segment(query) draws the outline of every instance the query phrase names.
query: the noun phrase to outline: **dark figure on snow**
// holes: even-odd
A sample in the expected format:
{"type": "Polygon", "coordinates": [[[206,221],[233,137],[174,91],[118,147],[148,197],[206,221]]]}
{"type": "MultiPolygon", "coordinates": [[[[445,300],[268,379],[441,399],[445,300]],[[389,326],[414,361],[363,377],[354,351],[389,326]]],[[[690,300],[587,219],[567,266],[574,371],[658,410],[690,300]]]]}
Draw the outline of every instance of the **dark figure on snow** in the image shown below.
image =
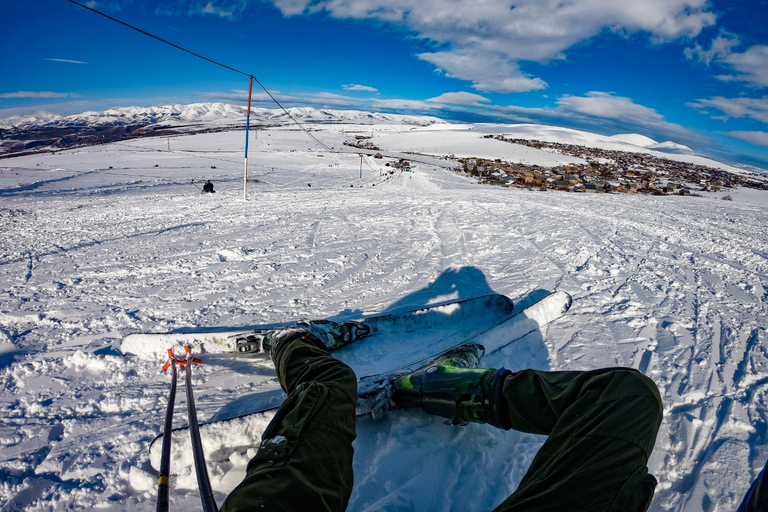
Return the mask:
{"type": "Polygon", "coordinates": [[[768,512],[768,477],[766,474],[768,471],[768,461],[766,465],[752,484],[744,498],[737,512],[768,512]]]}
{"type": "Polygon", "coordinates": [[[210,180],[208,180],[204,185],[202,191],[205,193],[214,193],[214,186],[210,180]]]}
{"type": "MultiPolygon", "coordinates": [[[[515,492],[497,507],[495,511],[579,511],[583,510],[629,512],[647,510],[657,482],[648,472],[647,464],[662,417],[662,404],[656,384],[638,371],[624,368],[602,369],[587,372],[489,369],[468,368],[462,361],[463,347],[440,358],[428,366],[393,382],[393,401],[402,408],[419,407],[430,413],[461,421],[482,422],[497,428],[549,435],[515,492]]],[[[356,436],[357,379],[350,367],[329,355],[328,347],[338,347],[338,340],[306,329],[289,328],[273,332],[268,344],[281,386],[289,395],[263,434],[259,451],[249,463],[244,481],[228,496],[221,511],[245,510],[341,512],[346,509],[353,487],[352,444],[356,436]]]]}

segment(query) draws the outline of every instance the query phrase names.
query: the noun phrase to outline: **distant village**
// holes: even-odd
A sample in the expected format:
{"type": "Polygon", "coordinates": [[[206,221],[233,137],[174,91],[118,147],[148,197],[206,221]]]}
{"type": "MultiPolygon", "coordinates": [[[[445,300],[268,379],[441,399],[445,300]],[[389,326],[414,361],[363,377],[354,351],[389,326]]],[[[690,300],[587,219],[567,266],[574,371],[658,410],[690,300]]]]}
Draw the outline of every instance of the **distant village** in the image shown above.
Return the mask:
{"type": "Polygon", "coordinates": [[[768,177],[748,172],[737,174],[719,169],[638,153],[591,148],[575,145],[524,139],[511,139],[498,135],[489,135],[488,138],[539,149],[550,150],[586,160],[587,164],[573,164],[549,168],[532,165],[477,158],[459,159],[465,173],[478,177],[481,183],[495,185],[543,190],[549,189],[585,193],[616,193],[666,195],[670,194],[693,195],[700,191],[717,192],[735,187],[744,187],[768,190],[768,177]]]}

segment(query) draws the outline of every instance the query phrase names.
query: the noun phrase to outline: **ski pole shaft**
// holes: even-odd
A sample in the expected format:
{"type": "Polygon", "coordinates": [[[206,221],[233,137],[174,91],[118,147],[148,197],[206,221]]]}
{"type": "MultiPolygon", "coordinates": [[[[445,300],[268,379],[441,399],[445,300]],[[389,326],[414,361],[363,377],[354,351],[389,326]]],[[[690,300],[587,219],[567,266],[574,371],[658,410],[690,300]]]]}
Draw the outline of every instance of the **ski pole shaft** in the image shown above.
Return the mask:
{"type": "Polygon", "coordinates": [[[170,485],[169,481],[170,473],[170,461],[171,439],[172,424],[177,384],[177,374],[176,365],[171,351],[171,359],[164,368],[166,371],[170,366],[172,375],[170,393],[166,412],[163,436],[160,470],[160,475],[158,481],[158,492],[156,508],[156,512],[168,512],[169,508],[169,501],[170,485]]]}
{"type": "Polygon", "coordinates": [[[197,480],[204,512],[218,512],[218,508],[215,501],[208,474],[198,426],[197,417],[192,388],[191,375],[191,367],[193,362],[200,362],[190,355],[190,347],[186,345],[187,358],[185,366],[185,382],[187,399],[187,403],[191,440],[197,480]]]}

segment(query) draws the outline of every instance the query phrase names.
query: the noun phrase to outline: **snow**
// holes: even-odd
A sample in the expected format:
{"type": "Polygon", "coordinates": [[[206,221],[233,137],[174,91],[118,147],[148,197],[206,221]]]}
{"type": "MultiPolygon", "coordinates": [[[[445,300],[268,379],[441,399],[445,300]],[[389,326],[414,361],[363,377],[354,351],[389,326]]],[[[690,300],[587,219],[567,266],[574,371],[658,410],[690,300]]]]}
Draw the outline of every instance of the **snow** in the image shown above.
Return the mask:
{"type": "MultiPolygon", "coordinates": [[[[720,169],[739,174],[743,174],[745,170],[709,158],[694,154],[687,146],[670,141],[658,143],[647,137],[637,134],[623,134],[608,136],[562,127],[531,124],[498,125],[494,124],[481,124],[479,125],[463,125],[466,129],[474,130],[486,134],[501,134],[508,138],[516,138],[570,144],[607,150],[649,154],[657,157],[720,169]]],[[[584,163],[580,160],[571,159],[566,163],[584,163]]],[[[445,127],[433,127],[434,130],[445,131],[445,127]]],[[[753,169],[764,174],[765,170],[753,169]]],[[[529,163],[524,158],[522,162],[529,163]]],[[[457,127],[462,125],[451,125],[457,127]]]]}
{"type": "Polygon", "coordinates": [[[610,137],[610,138],[618,141],[625,142],[641,147],[649,147],[657,145],[657,141],[645,136],[637,134],[618,134],[610,137]]]}
{"type": "MultiPolygon", "coordinates": [[[[0,294],[0,506],[10,510],[106,509],[124,511],[153,508],[156,478],[147,447],[162,427],[170,379],[160,369],[165,360],[122,355],[119,342],[126,333],[287,322],[301,318],[346,318],[497,292],[518,300],[540,289],[566,291],[575,297],[570,313],[521,341],[484,357],[483,365],[508,368],[581,369],[620,365],[638,368],[658,383],[666,412],[649,468],[660,482],[651,511],[733,510],[768,457],[766,427],[768,282],[767,193],[743,188],[697,198],[536,192],[481,185],[448,167],[457,165],[441,155],[511,158],[547,166],[571,158],[488,139],[485,133],[522,134],[543,140],[578,138],[614,148],[628,142],[532,125],[437,125],[422,127],[388,121],[384,124],[313,124],[313,135],[340,151],[352,131],[369,131],[385,159],[364,158],[361,180],[359,152],[325,153],[295,127],[275,127],[250,136],[249,201],[242,201],[242,131],[173,137],[148,139],[1,160],[0,175],[0,294]],[[411,160],[413,172],[385,175],[394,156],[411,160]],[[211,178],[218,193],[204,196],[194,185],[211,178]]],[[[543,438],[476,425],[456,429],[417,411],[393,411],[378,421],[361,419],[355,444],[355,485],[349,510],[490,510],[515,489],[543,438]]],[[[233,359],[204,353],[204,365],[194,367],[196,406],[201,420],[244,412],[254,401],[280,403],[281,395],[270,362],[258,357],[233,359]]],[[[240,480],[259,439],[224,431],[207,458],[218,504],[240,480]]],[[[200,509],[190,452],[174,451],[171,510],[200,509]]],[[[186,425],[185,399],[179,394],[174,425],[186,425]]]]}
{"type": "MultiPolygon", "coordinates": [[[[66,116],[43,114],[28,116],[14,116],[0,120],[0,127],[7,129],[37,127],[86,126],[90,125],[111,126],[159,123],[166,126],[194,123],[210,126],[244,123],[246,119],[247,107],[229,104],[210,103],[176,104],[148,107],[120,107],[98,112],[92,111],[66,116]]],[[[282,123],[292,122],[290,117],[303,122],[352,122],[360,124],[372,124],[396,122],[416,125],[445,124],[445,121],[433,117],[361,112],[353,110],[314,109],[294,107],[285,111],[275,109],[251,108],[251,122],[282,123]]]]}

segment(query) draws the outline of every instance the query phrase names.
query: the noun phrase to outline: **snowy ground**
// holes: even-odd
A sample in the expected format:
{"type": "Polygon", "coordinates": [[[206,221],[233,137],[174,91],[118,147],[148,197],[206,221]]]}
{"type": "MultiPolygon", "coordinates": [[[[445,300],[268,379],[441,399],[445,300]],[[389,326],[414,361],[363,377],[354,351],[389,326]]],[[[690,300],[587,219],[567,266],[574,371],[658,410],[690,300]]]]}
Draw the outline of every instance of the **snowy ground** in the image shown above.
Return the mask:
{"type": "MultiPolygon", "coordinates": [[[[358,155],[321,152],[298,130],[262,130],[251,142],[249,200],[242,201],[242,133],[234,132],[131,142],[0,161],[0,495],[2,510],[49,510],[99,508],[122,511],[152,509],[156,476],[148,461],[148,444],[161,429],[169,384],[159,359],[122,356],[118,349],[122,335],[130,332],[283,322],[299,318],[346,317],[498,291],[516,300],[537,289],[568,291],[576,299],[570,313],[542,331],[483,360],[488,366],[582,369],[619,365],[638,368],[656,380],[665,402],[665,418],[650,465],[660,483],[652,511],[732,511],[768,457],[766,416],[768,317],[768,194],[743,190],[729,191],[734,201],[719,200],[725,193],[699,198],[533,192],[480,185],[423,157],[410,172],[384,177],[386,160],[365,159],[361,173],[358,155]],[[196,187],[210,177],[218,193],[202,196],[196,187]]],[[[421,413],[398,411],[379,421],[359,420],[355,459],[356,483],[349,510],[488,511],[514,490],[543,439],[475,424],[457,430],[421,413]]],[[[279,395],[271,366],[262,358],[232,360],[211,355],[194,372],[200,420],[235,410],[252,396],[279,395]]],[[[518,159],[550,165],[572,159],[477,137],[489,131],[364,127],[389,155],[404,150],[518,159]]],[[[209,454],[211,475],[219,504],[242,477],[251,449],[209,454]]],[[[199,508],[195,481],[187,466],[172,481],[172,510],[199,508]]],[[[337,149],[348,137],[339,126],[325,125],[313,134],[337,149]]],[[[185,425],[184,399],[178,397],[176,425],[185,425]]]]}

